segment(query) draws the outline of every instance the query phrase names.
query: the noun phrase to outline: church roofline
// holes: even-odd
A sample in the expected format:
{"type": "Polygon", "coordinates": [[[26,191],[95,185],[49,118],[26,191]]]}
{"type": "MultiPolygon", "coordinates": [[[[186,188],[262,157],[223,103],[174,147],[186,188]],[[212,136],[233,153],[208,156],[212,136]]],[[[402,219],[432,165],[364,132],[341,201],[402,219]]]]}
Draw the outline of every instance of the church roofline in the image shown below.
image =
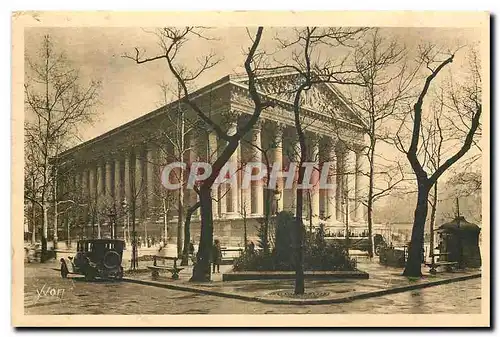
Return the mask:
{"type": "MultiPolygon", "coordinates": [[[[59,156],[59,158],[63,158],[90,146],[100,142],[108,138],[133,127],[141,124],[158,116],[171,106],[178,103],[178,99],[167,104],[148,113],[110,130],[102,134],[77,145],[63,152],[59,156]]],[[[195,98],[206,94],[208,91],[222,87],[231,83],[230,80],[230,75],[227,75],[197,90],[190,94],[191,98],[195,98]]]]}
{"type": "MultiPolygon", "coordinates": [[[[110,130],[102,134],[77,145],[63,152],[59,155],[59,159],[63,159],[81,150],[89,147],[105,140],[124,131],[139,125],[164,113],[164,110],[178,103],[178,99],[167,104],[148,113],[110,130]]],[[[237,74],[229,74],[197,90],[190,94],[191,98],[196,98],[202,96],[212,90],[223,87],[227,85],[233,85],[243,89],[248,89],[246,84],[241,83],[241,80],[247,79],[249,76],[243,73],[237,74]]],[[[361,125],[341,119],[336,119],[339,121],[361,129],[366,126],[355,110],[347,102],[344,96],[332,85],[325,83],[329,89],[341,100],[348,109],[356,115],[362,124],[361,125]]],[[[282,72],[276,72],[258,76],[258,78],[269,78],[273,77],[291,75],[297,73],[294,71],[282,72]]],[[[286,101],[260,91],[257,92],[261,95],[280,102],[283,104],[294,106],[292,102],[286,101]]],[[[303,106],[304,110],[314,113],[319,113],[318,111],[303,106]]]]}
{"type": "MultiPolygon", "coordinates": [[[[349,104],[347,99],[343,93],[334,85],[331,83],[323,82],[324,85],[335,94],[338,98],[354,115],[359,121],[360,125],[350,122],[346,122],[353,125],[360,126],[367,128],[368,126],[365,122],[361,117],[359,112],[351,105],[349,104]]],[[[270,71],[265,74],[256,75],[257,79],[264,79],[282,76],[286,76],[290,75],[299,74],[296,70],[290,70],[286,71],[270,71]]],[[[230,76],[230,80],[238,82],[233,84],[242,85],[241,80],[247,80],[249,76],[245,73],[238,73],[230,76]]],[[[269,98],[273,96],[268,95],[269,98]]],[[[258,92],[262,94],[262,92],[258,92]]]]}

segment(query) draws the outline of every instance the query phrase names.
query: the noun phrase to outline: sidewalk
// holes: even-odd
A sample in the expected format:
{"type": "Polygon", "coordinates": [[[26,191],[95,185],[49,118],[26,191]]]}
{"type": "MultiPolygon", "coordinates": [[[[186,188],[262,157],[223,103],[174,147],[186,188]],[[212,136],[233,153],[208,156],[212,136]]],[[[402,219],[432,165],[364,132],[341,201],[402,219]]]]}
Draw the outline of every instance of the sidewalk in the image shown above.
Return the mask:
{"type": "Polygon", "coordinates": [[[364,280],[306,280],[306,293],[301,297],[293,296],[294,280],[262,280],[222,282],[222,273],[232,270],[232,266],[221,266],[221,274],[213,274],[212,282],[206,283],[195,283],[189,282],[192,272],[192,267],[190,266],[181,271],[179,280],[172,280],[169,276],[161,275],[158,279],[153,280],[150,273],[143,273],[127,276],[125,281],[146,285],[223,297],[266,303],[283,304],[319,304],[349,302],[358,299],[380,296],[443,284],[461,281],[474,278],[480,278],[482,273],[478,270],[470,270],[448,273],[444,272],[433,275],[427,274],[428,268],[422,268],[424,275],[421,279],[411,280],[401,275],[403,270],[399,268],[386,267],[379,264],[377,258],[372,261],[362,258],[358,258],[358,269],[369,273],[371,278],[364,280]]]}

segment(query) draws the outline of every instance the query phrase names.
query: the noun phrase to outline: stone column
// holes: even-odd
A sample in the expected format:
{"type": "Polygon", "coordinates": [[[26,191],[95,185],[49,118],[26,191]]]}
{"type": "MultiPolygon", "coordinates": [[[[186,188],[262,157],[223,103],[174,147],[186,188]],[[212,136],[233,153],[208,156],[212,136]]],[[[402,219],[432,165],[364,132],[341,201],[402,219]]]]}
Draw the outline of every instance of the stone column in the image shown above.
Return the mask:
{"type": "Polygon", "coordinates": [[[110,159],[106,161],[105,166],[105,194],[108,202],[111,203],[113,199],[112,198],[113,193],[112,176],[112,159],[110,159]]]}
{"type": "Polygon", "coordinates": [[[334,188],[326,189],[326,215],[330,223],[336,222],[337,218],[337,198],[338,198],[336,194],[337,180],[336,168],[337,162],[336,156],[335,147],[332,142],[329,149],[329,156],[328,160],[331,164],[330,165],[328,177],[328,184],[334,185],[334,188]]]}
{"type": "Polygon", "coordinates": [[[310,160],[314,163],[314,169],[311,175],[311,183],[312,187],[309,191],[311,200],[311,207],[309,211],[312,213],[313,221],[318,221],[320,212],[320,204],[319,181],[320,176],[319,171],[319,145],[317,137],[313,137],[311,147],[311,156],[310,160]]]}
{"type": "Polygon", "coordinates": [[[105,212],[104,205],[106,196],[105,195],[105,183],[104,179],[105,169],[104,164],[100,162],[97,166],[96,178],[97,190],[97,236],[100,240],[101,236],[101,223],[107,222],[107,218],[103,214],[102,212],[105,212]]]}
{"type": "Polygon", "coordinates": [[[346,175],[345,168],[345,153],[346,155],[345,149],[342,144],[338,144],[335,149],[335,153],[337,161],[336,162],[336,186],[335,193],[336,215],[336,220],[343,223],[344,221],[344,211],[343,207],[344,201],[344,191],[345,173],[346,175]]]}
{"type": "Polygon", "coordinates": [[[363,150],[359,150],[355,152],[356,157],[355,188],[355,220],[358,222],[362,222],[364,219],[364,212],[363,199],[364,195],[363,191],[365,187],[363,185],[365,179],[364,178],[363,170],[365,154],[361,151],[363,150]]]}
{"type": "Polygon", "coordinates": [[[92,234],[94,234],[94,228],[96,220],[97,214],[96,206],[98,205],[97,201],[97,197],[96,174],[96,167],[92,165],[89,169],[89,200],[90,204],[89,211],[89,219],[88,223],[90,223],[92,227],[92,234]]]}
{"type": "Polygon", "coordinates": [[[97,190],[97,197],[100,203],[102,201],[104,194],[103,174],[103,168],[102,163],[98,163],[97,166],[96,178],[97,190]]]}
{"type": "Polygon", "coordinates": [[[89,197],[91,198],[91,202],[95,203],[96,197],[97,188],[96,187],[96,168],[97,167],[93,166],[89,169],[89,197]]]}
{"type": "Polygon", "coordinates": [[[84,168],[81,173],[81,180],[82,196],[86,203],[89,195],[89,173],[88,169],[84,168]]]}
{"type": "MultiPolygon", "coordinates": [[[[192,163],[200,160],[199,150],[202,148],[199,146],[201,142],[197,137],[198,135],[191,132],[189,136],[189,148],[188,157],[189,155],[188,165],[192,165],[192,163]]],[[[187,207],[193,206],[198,200],[198,196],[194,189],[186,189],[188,197],[188,203],[187,207]]],[[[198,218],[200,214],[199,208],[192,214],[192,219],[198,218]]]]}
{"type": "Polygon", "coordinates": [[[121,209],[121,204],[123,200],[121,185],[122,185],[121,178],[121,162],[119,158],[116,158],[114,164],[114,198],[115,204],[118,209],[121,209]]]}
{"type": "MultiPolygon", "coordinates": [[[[211,129],[208,134],[207,162],[213,164],[217,158],[218,150],[218,138],[216,132],[211,129]]],[[[212,208],[213,218],[219,218],[220,216],[218,209],[219,209],[219,204],[218,200],[219,196],[218,191],[218,186],[213,185],[211,190],[212,198],[212,208]]]]}
{"type": "Polygon", "coordinates": [[[90,207],[89,188],[89,173],[88,169],[84,168],[82,172],[81,184],[82,188],[82,198],[84,203],[86,204],[83,209],[83,219],[84,223],[81,225],[85,227],[89,220],[88,215],[90,207]]]}
{"type": "Polygon", "coordinates": [[[143,161],[142,154],[138,148],[135,154],[135,162],[134,187],[135,187],[132,191],[132,197],[136,199],[136,218],[142,219],[144,215],[143,208],[143,199],[145,183],[143,175],[143,161]]]}
{"type": "Polygon", "coordinates": [[[355,222],[355,212],[356,208],[355,197],[355,192],[356,170],[356,155],[354,151],[348,150],[346,154],[346,160],[345,167],[348,174],[345,175],[346,181],[344,187],[348,202],[349,202],[348,215],[351,223],[355,222]]]}
{"type": "MultiPolygon", "coordinates": [[[[272,158],[273,163],[279,163],[281,171],[283,168],[283,126],[278,125],[275,132],[273,141],[271,158],[272,158]]],[[[283,211],[284,204],[283,177],[278,177],[276,184],[276,189],[280,194],[279,198],[276,204],[276,212],[280,212],[283,211]]]]}
{"type": "MultiPolygon", "coordinates": [[[[230,189],[226,195],[227,209],[227,213],[230,213],[231,216],[235,217],[239,214],[238,199],[238,195],[240,194],[238,182],[238,178],[236,177],[234,184],[231,179],[230,185],[225,185],[230,189]]],[[[236,174],[238,174],[238,170],[239,166],[238,157],[240,145],[238,144],[237,148],[229,159],[229,163],[232,167],[236,168],[236,174]]],[[[238,122],[237,119],[230,123],[228,133],[230,135],[234,135],[237,131],[238,122]]]]}
{"type": "Polygon", "coordinates": [[[74,183],[72,187],[72,190],[75,196],[81,198],[83,191],[81,182],[82,176],[81,172],[77,171],[79,172],[75,172],[74,179],[74,183]]]}
{"type": "Polygon", "coordinates": [[[154,212],[155,205],[154,182],[154,162],[153,153],[154,149],[151,146],[147,148],[146,157],[146,164],[145,162],[146,169],[146,179],[145,181],[146,185],[144,189],[147,194],[147,206],[145,209],[147,219],[153,217],[151,216],[154,212]]]}
{"type": "Polygon", "coordinates": [[[123,181],[124,187],[124,195],[126,199],[129,206],[130,206],[132,200],[132,196],[131,177],[131,173],[130,154],[128,153],[127,152],[124,158],[124,177],[123,181]]]}
{"type": "MultiPolygon", "coordinates": [[[[241,207],[242,217],[244,214],[247,218],[252,212],[252,208],[251,187],[250,185],[245,187],[241,185],[241,207]]],[[[247,174],[247,170],[251,169],[247,166],[245,166],[244,169],[244,174],[247,174]]],[[[244,165],[245,165],[249,163],[245,162],[244,165]]]]}
{"type": "Polygon", "coordinates": [[[291,160],[292,161],[296,163],[296,165],[291,193],[291,203],[290,207],[293,214],[296,214],[297,196],[297,184],[299,165],[301,149],[300,147],[300,143],[297,139],[293,145],[293,152],[291,160]]]}
{"type": "MultiPolygon", "coordinates": [[[[253,216],[263,216],[264,196],[263,181],[252,181],[251,188],[251,212],[253,216]]],[[[261,125],[257,123],[251,131],[251,141],[253,146],[251,148],[252,153],[251,160],[256,163],[262,163],[262,152],[258,149],[262,149],[261,133],[261,125]]]]}

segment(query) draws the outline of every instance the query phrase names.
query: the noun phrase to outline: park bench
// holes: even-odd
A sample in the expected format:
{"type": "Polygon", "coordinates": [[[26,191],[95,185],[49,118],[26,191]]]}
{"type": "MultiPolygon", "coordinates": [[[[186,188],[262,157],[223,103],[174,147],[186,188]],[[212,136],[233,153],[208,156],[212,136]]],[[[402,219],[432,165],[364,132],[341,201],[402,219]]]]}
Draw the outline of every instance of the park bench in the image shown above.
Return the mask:
{"type": "MultiPolygon", "coordinates": [[[[430,267],[430,271],[431,273],[435,273],[436,272],[436,268],[440,267],[444,267],[447,272],[451,272],[452,270],[458,266],[458,262],[454,261],[436,261],[438,262],[430,263],[429,263],[424,264],[429,267],[430,267]]],[[[441,252],[439,253],[434,253],[433,255],[434,257],[445,258],[449,255],[449,252],[441,252]]]]}
{"type": "Polygon", "coordinates": [[[436,268],[440,267],[444,267],[447,272],[449,272],[453,271],[453,268],[455,268],[458,266],[458,262],[454,261],[437,261],[439,262],[429,263],[424,264],[432,269],[429,270],[431,271],[429,272],[434,273],[436,272],[436,268]]]}
{"type": "Polygon", "coordinates": [[[170,272],[172,275],[172,279],[176,280],[177,279],[179,278],[179,272],[183,270],[185,268],[178,268],[177,266],[177,262],[178,258],[176,257],[160,256],[155,256],[157,255],[153,256],[153,266],[148,266],[148,269],[152,271],[152,277],[155,278],[159,277],[159,272],[162,271],[170,272]],[[164,266],[159,266],[157,262],[158,260],[169,261],[173,261],[173,266],[169,266],[163,265],[164,266]]]}
{"type": "Polygon", "coordinates": [[[222,249],[221,247],[222,260],[222,264],[232,264],[235,259],[236,258],[241,255],[242,251],[243,253],[243,248],[229,248],[223,247],[222,249]],[[228,257],[227,254],[232,252],[239,252],[238,256],[228,257]]]}

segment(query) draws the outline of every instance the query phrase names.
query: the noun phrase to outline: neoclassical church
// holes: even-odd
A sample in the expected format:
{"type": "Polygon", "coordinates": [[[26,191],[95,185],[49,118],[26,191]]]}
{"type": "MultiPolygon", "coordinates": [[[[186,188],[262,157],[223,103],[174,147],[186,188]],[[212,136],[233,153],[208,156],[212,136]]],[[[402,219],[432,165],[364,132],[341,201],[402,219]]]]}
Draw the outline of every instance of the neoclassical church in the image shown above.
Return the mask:
{"type": "MultiPolygon", "coordinates": [[[[138,235],[163,237],[166,227],[168,240],[174,240],[177,235],[177,215],[198,201],[194,190],[185,189],[181,192],[166,189],[162,184],[162,172],[168,163],[180,161],[190,163],[197,161],[213,162],[226,144],[189,108],[178,100],[63,152],[56,160],[58,176],[58,199],[70,197],[80,201],[81,207],[65,213],[60,220],[61,232],[70,221],[76,237],[109,236],[111,222],[117,223],[117,237],[126,237],[134,215],[138,235]]],[[[363,152],[365,144],[364,124],[337,88],[327,83],[315,86],[304,93],[301,102],[302,123],[308,141],[308,160],[317,163],[319,168],[325,162],[331,162],[327,181],[334,186],[328,189],[315,188],[305,192],[304,215],[315,225],[323,222],[331,231],[341,232],[347,223],[356,230],[366,230],[364,199],[366,194],[365,156],[363,152]]],[[[293,116],[293,87],[298,75],[293,73],[276,73],[258,77],[258,89],[260,94],[274,101],[275,105],[263,111],[259,122],[244,138],[230,160],[239,167],[250,161],[260,161],[264,163],[281,163],[285,168],[291,162],[296,162],[298,145],[293,116]]],[[[243,224],[245,223],[250,237],[255,236],[258,222],[268,207],[272,215],[282,210],[295,212],[296,186],[286,190],[280,179],[275,190],[270,191],[261,184],[254,184],[248,189],[241,189],[241,173],[234,183],[221,185],[213,192],[214,235],[227,245],[239,245],[243,240],[243,224]],[[272,205],[266,204],[266,193],[272,193],[272,205]]],[[[207,115],[230,135],[253,113],[253,103],[249,95],[246,75],[228,75],[193,92],[191,96],[207,115]]],[[[196,241],[199,232],[199,215],[196,211],[191,222],[192,236],[196,241]]],[[[174,170],[168,178],[183,182],[179,171],[174,170]]]]}

